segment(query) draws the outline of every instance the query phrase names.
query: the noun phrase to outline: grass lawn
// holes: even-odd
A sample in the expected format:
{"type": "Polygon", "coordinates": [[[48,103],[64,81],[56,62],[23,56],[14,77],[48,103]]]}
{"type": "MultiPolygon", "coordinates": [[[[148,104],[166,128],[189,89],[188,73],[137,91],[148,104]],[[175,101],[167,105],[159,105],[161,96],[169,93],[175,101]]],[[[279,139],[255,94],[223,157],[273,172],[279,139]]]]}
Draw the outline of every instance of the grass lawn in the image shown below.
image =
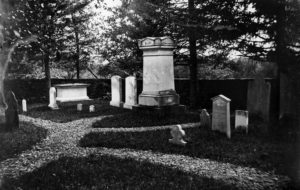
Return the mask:
{"type": "Polygon", "coordinates": [[[0,161],[2,161],[9,158],[17,156],[17,155],[26,150],[31,148],[34,145],[39,142],[47,136],[47,130],[43,128],[39,127],[27,122],[20,122],[20,128],[9,132],[2,130],[4,126],[4,118],[0,116],[0,129],[1,127],[0,136],[0,161]]]}
{"type": "Polygon", "coordinates": [[[220,187],[224,189],[239,189],[220,180],[216,180],[206,177],[201,177],[190,174],[174,168],[166,167],[162,165],[157,165],[146,162],[139,162],[132,159],[121,159],[117,157],[92,155],[86,158],[82,158],[64,157],[48,164],[31,173],[24,175],[19,180],[7,180],[2,186],[7,189],[12,189],[15,187],[19,187],[19,189],[42,189],[46,190],[50,189],[61,190],[61,189],[68,190],[78,189],[83,190],[110,189],[173,189],[200,189],[220,189],[220,187]]]}
{"type": "Polygon", "coordinates": [[[265,136],[259,134],[259,129],[254,129],[250,130],[248,135],[241,131],[234,131],[230,140],[226,138],[226,135],[211,131],[211,129],[202,127],[193,128],[185,129],[186,135],[185,139],[189,143],[184,147],[179,147],[171,144],[167,141],[170,137],[170,129],[139,131],[131,130],[119,132],[118,131],[106,132],[96,131],[86,134],[80,141],[80,145],[84,147],[97,147],[120,148],[128,148],[140,150],[149,150],[169,154],[177,154],[200,158],[206,158],[225,163],[229,163],[244,166],[252,167],[267,171],[274,171],[277,173],[284,173],[285,156],[285,152],[289,149],[290,145],[289,143],[282,143],[272,140],[265,136]]]}
{"type": "Polygon", "coordinates": [[[175,124],[181,124],[186,123],[199,122],[200,118],[199,114],[193,113],[187,113],[174,116],[158,117],[150,115],[151,116],[141,113],[129,112],[127,113],[106,117],[93,123],[92,127],[95,128],[129,128],[140,127],[161,126],[175,124]]]}
{"type": "Polygon", "coordinates": [[[41,118],[41,119],[53,121],[53,122],[64,123],[76,120],[83,118],[94,117],[98,116],[113,115],[128,112],[128,110],[118,108],[110,106],[108,101],[96,100],[91,100],[93,101],[88,101],[82,102],[83,106],[83,110],[80,112],[77,111],[77,103],[71,103],[59,105],[60,109],[56,110],[51,110],[45,102],[45,104],[41,104],[37,106],[35,105],[29,105],[28,108],[28,112],[22,114],[32,117],[37,118],[41,118]],[[95,112],[90,113],[89,110],[89,105],[95,105],[95,112]]]}

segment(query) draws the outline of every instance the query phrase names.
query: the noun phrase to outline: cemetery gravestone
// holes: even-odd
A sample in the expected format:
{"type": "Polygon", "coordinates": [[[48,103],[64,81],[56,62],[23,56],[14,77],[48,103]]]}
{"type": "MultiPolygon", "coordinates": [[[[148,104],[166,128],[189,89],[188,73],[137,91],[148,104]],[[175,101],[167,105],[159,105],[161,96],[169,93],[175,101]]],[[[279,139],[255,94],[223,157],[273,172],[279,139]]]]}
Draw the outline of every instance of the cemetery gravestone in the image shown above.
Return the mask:
{"type": "Polygon", "coordinates": [[[202,126],[206,127],[210,127],[211,125],[211,121],[210,116],[206,109],[202,109],[201,113],[200,114],[200,121],[202,126]]]}
{"type": "Polygon", "coordinates": [[[49,90],[49,103],[48,107],[49,107],[53,110],[59,109],[58,108],[58,106],[56,102],[56,91],[55,87],[51,87],[49,90]]]}
{"type": "Polygon", "coordinates": [[[130,76],[125,79],[125,101],[124,108],[132,109],[132,105],[133,106],[137,105],[137,82],[136,77],[132,76],[130,76]]]}
{"type": "Polygon", "coordinates": [[[247,134],[248,132],[248,111],[238,110],[236,110],[235,113],[235,129],[240,128],[245,129],[247,134]]]}
{"type": "Polygon", "coordinates": [[[185,137],[185,132],[182,128],[181,125],[177,125],[175,126],[171,129],[171,133],[172,139],[169,139],[169,142],[173,144],[184,146],[185,146],[187,142],[183,140],[184,135],[185,137]]]}
{"type": "Polygon", "coordinates": [[[120,76],[112,76],[111,81],[111,98],[112,98],[110,102],[111,107],[112,106],[119,107],[123,107],[122,96],[123,98],[122,87],[122,80],[120,76]]]}
{"type": "Polygon", "coordinates": [[[80,103],[78,104],[77,105],[77,111],[82,111],[82,104],[80,103]]]}
{"type": "Polygon", "coordinates": [[[179,95],[175,91],[173,57],[173,50],[175,47],[173,40],[169,37],[148,37],[138,41],[139,48],[143,51],[143,90],[139,97],[139,105],[146,106],[160,106],[179,105],[179,95]]]}
{"type": "Polygon", "coordinates": [[[252,114],[256,114],[261,116],[265,121],[269,121],[270,102],[271,88],[271,84],[265,81],[264,77],[260,75],[256,77],[254,81],[250,81],[248,84],[247,101],[247,110],[252,114]]]}
{"type": "Polygon", "coordinates": [[[5,111],[6,127],[7,130],[10,130],[19,128],[19,124],[18,109],[18,105],[17,100],[13,92],[11,91],[9,91],[6,97],[6,101],[7,107],[5,111]]]}
{"type": "Polygon", "coordinates": [[[25,99],[23,99],[22,102],[22,110],[23,112],[27,112],[27,103],[25,99]]]}
{"type": "Polygon", "coordinates": [[[217,96],[212,98],[213,103],[212,120],[212,130],[221,132],[226,134],[228,138],[231,138],[230,119],[230,102],[231,100],[223,95],[219,95],[217,96]]]}
{"type": "Polygon", "coordinates": [[[94,105],[90,105],[89,108],[89,112],[95,112],[95,106],[94,105]]]}

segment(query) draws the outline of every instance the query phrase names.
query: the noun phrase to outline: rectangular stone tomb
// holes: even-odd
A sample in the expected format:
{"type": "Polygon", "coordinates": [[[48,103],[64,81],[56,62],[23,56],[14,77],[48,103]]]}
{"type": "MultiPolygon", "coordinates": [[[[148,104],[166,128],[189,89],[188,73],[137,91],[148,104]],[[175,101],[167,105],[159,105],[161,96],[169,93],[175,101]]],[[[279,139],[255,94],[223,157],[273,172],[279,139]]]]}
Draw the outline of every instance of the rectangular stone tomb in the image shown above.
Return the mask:
{"type": "Polygon", "coordinates": [[[57,90],[57,96],[56,100],[59,102],[66,102],[77,101],[90,100],[90,99],[87,95],[87,88],[89,85],[90,84],[78,83],[69,83],[67,84],[61,84],[55,85],[55,87],[57,90]]]}
{"type": "Polygon", "coordinates": [[[231,138],[230,119],[230,99],[222,95],[219,95],[213,98],[212,99],[213,103],[212,120],[212,130],[215,130],[226,134],[228,138],[231,138]]]}

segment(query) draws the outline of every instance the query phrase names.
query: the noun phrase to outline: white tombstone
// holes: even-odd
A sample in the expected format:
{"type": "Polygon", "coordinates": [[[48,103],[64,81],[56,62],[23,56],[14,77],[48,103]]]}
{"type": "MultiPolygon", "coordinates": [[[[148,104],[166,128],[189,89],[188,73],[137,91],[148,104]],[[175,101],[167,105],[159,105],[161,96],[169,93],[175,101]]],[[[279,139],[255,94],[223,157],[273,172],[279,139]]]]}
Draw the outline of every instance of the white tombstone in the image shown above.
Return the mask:
{"type": "Polygon", "coordinates": [[[230,102],[231,100],[223,95],[219,95],[217,96],[212,98],[213,103],[212,120],[212,130],[221,132],[226,134],[228,138],[231,138],[230,119],[230,102]]]}
{"type": "Polygon", "coordinates": [[[248,120],[249,122],[248,115],[248,111],[240,110],[236,110],[235,113],[235,129],[240,128],[245,129],[246,131],[247,134],[248,132],[248,120]]]}
{"type": "Polygon", "coordinates": [[[58,109],[58,106],[56,102],[56,91],[55,87],[51,87],[49,90],[49,103],[48,107],[49,107],[53,110],[58,109]]]}
{"type": "Polygon", "coordinates": [[[133,106],[137,105],[137,82],[136,77],[132,76],[130,76],[125,79],[125,101],[124,108],[132,109],[133,106]]]}
{"type": "Polygon", "coordinates": [[[82,111],[82,104],[80,103],[78,104],[77,105],[77,111],[82,111]]]}
{"type": "Polygon", "coordinates": [[[23,99],[22,102],[22,110],[23,112],[27,112],[27,103],[25,99],[23,99]]]}
{"type": "Polygon", "coordinates": [[[119,107],[123,107],[122,96],[123,98],[122,87],[122,80],[120,76],[112,76],[111,81],[111,98],[112,98],[110,102],[111,107],[112,106],[119,107]]]}
{"type": "Polygon", "coordinates": [[[61,102],[68,102],[77,101],[90,100],[90,99],[87,95],[87,88],[89,85],[90,84],[80,83],[68,83],[66,84],[59,84],[55,85],[56,91],[57,89],[57,94],[56,101],[61,102]]]}
{"type": "Polygon", "coordinates": [[[95,112],[95,106],[94,105],[90,105],[89,108],[89,112],[95,112]]]}
{"type": "Polygon", "coordinates": [[[175,126],[171,129],[171,133],[172,139],[169,139],[169,142],[173,144],[184,146],[185,146],[187,142],[183,140],[184,135],[185,137],[185,132],[182,128],[181,125],[177,125],[175,126]]]}
{"type": "Polygon", "coordinates": [[[139,105],[144,106],[162,106],[179,105],[179,95],[175,91],[174,73],[173,52],[175,45],[173,41],[170,37],[146,37],[146,38],[139,40],[138,43],[140,49],[143,50],[143,90],[139,97],[139,105]]]}

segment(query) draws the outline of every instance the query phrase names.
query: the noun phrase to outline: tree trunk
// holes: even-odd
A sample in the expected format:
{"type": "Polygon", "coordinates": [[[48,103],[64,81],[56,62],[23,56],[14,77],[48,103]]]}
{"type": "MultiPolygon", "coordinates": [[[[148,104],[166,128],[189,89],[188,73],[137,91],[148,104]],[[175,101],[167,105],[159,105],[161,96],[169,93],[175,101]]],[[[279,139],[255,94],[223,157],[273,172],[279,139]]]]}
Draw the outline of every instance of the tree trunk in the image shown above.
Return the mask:
{"type": "MultiPolygon", "coordinates": [[[[190,27],[188,29],[189,44],[190,58],[189,62],[190,74],[190,107],[196,107],[197,101],[197,79],[198,81],[197,74],[197,55],[195,29],[196,28],[190,27]]],[[[194,12],[195,8],[194,0],[189,0],[188,2],[189,14],[190,18],[190,22],[191,26],[193,24],[192,20],[192,16],[194,12]]]]}
{"type": "Polygon", "coordinates": [[[77,75],[77,79],[80,79],[80,55],[79,38],[77,29],[75,26],[75,32],[76,48],[76,67],[77,75]]]}
{"type": "MultiPolygon", "coordinates": [[[[47,86],[48,91],[51,87],[51,82],[50,67],[50,57],[49,52],[45,52],[43,62],[44,62],[45,72],[45,77],[47,85],[47,86]]],[[[47,94],[48,96],[48,93],[47,94]]]]}

